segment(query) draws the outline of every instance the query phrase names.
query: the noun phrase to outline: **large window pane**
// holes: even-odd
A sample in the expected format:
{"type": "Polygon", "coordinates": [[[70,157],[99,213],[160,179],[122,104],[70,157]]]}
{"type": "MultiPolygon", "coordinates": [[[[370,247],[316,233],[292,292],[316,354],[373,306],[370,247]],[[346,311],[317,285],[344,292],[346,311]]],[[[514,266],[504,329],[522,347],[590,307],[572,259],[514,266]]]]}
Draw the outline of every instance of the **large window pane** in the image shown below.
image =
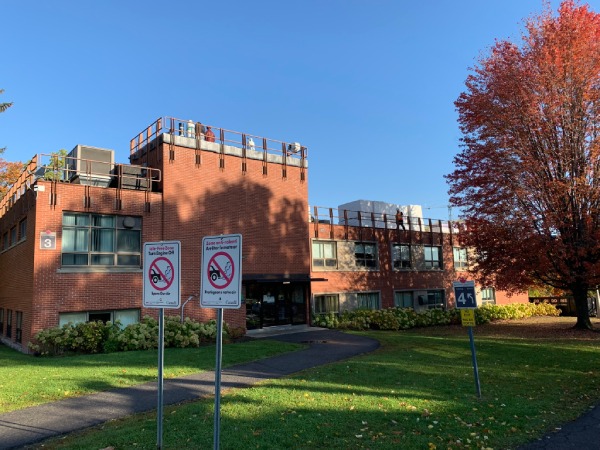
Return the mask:
{"type": "Polygon", "coordinates": [[[87,313],[83,312],[77,312],[73,313],[63,313],[59,314],[59,328],[66,324],[70,322],[74,324],[86,322],[87,320],[87,313]]]}
{"type": "Polygon", "coordinates": [[[88,243],[89,229],[70,229],[66,228],[63,229],[62,244],[63,251],[88,251],[88,243]]]}
{"type": "Polygon", "coordinates": [[[380,308],[379,303],[379,293],[358,293],[357,298],[358,296],[358,309],[369,309],[376,310],[380,308]]]}
{"type": "Polygon", "coordinates": [[[141,261],[140,255],[117,255],[117,265],[122,266],[139,266],[141,261]]]}
{"type": "Polygon", "coordinates": [[[67,213],[63,213],[63,225],[76,226],[85,226],[90,224],[89,214],[67,213]]]}
{"type": "Polygon", "coordinates": [[[339,295],[318,295],[314,297],[315,302],[314,307],[315,314],[338,313],[339,311],[339,295]]]}
{"type": "Polygon", "coordinates": [[[141,232],[137,230],[117,230],[117,252],[140,252],[141,242],[141,232]]]}
{"type": "Polygon", "coordinates": [[[114,228],[115,226],[115,217],[113,216],[101,215],[93,215],[92,218],[92,226],[99,227],[107,227],[114,228]]]}
{"type": "Polygon", "coordinates": [[[114,252],[114,230],[110,229],[92,229],[92,251],[97,252],[114,252]]]}
{"type": "Polygon", "coordinates": [[[393,267],[396,269],[402,269],[411,268],[411,254],[409,245],[399,244],[393,244],[393,267]]]}
{"type": "Polygon", "coordinates": [[[62,258],[62,265],[68,266],[75,265],[88,265],[88,253],[82,254],[73,254],[63,253],[62,258]]]}
{"type": "Polygon", "coordinates": [[[90,263],[93,265],[104,265],[108,266],[110,265],[114,265],[114,254],[92,254],[91,257],[92,262],[90,263]]]}
{"type": "Polygon", "coordinates": [[[437,269],[441,268],[441,248],[437,246],[424,246],[424,261],[426,269],[437,269]]]}
{"type": "Polygon", "coordinates": [[[337,265],[337,260],[336,243],[332,241],[313,241],[312,245],[313,267],[322,267],[335,268],[337,265]]]}
{"type": "Polygon", "coordinates": [[[140,310],[121,310],[114,312],[114,321],[120,323],[122,328],[123,328],[131,324],[139,323],[140,310]]]}
{"type": "Polygon", "coordinates": [[[377,267],[377,251],[376,244],[368,243],[357,242],[355,245],[355,264],[360,267],[375,268],[377,267]]]}
{"type": "Polygon", "coordinates": [[[63,217],[62,250],[62,264],[67,266],[82,265],[115,266],[115,264],[126,266],[139,266],[141,259],[141,229],[141,218],[95,214],[64,212],[63,217]],[[124,219],[132,219],[137,228],[131,229],[123,229],[124,219]]]}
{"type": "Polygon", "coordinates": [[[414,308],[414,295],[412,291],[404,291],[400,292],[394,292],[394,306],[402,308],[414,308]]]}

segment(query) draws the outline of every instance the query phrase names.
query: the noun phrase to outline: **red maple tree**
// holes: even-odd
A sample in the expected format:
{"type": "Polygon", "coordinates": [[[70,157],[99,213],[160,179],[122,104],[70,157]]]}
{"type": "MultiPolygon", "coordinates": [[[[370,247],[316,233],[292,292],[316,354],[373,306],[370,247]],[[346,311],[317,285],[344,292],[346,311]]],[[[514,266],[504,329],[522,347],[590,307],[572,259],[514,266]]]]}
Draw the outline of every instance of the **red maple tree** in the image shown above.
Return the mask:
{"type": "Polygon", "coordinates": [[[456,101],[462,138],[461,152],[454,158],[455,170],[447,176],[452,204],[462,208],[465,228],[462,239],[476,250],[475,272],[480,281],[510,291],[522,290],[531,284],[540,282],[572,293],[576,304],[578,328],[591,328],[587,297],[588,291],[600,284],[600,16],[586,6],[569,0],[561,3],[556,16],[548,6],[540,15],[527,20],[520,45],[506,41],[498,41],[470,72],[466,82],[466,89],[456,101]]]}

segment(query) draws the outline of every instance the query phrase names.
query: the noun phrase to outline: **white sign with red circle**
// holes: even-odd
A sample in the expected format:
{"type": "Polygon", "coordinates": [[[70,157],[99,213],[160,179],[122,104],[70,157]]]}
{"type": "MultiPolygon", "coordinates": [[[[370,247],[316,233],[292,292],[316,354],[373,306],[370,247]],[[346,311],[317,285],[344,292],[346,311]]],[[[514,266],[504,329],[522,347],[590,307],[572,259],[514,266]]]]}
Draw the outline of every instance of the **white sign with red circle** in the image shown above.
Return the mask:
{"type": "Polygon", "coordinates": [[[225,235],[204,237],[202,243],[203,249],[202,256],[200,300],[202,308],[227,308],[232,309],[241,307],[241,272],[242,238],[240,234],[225,235]]]}
{"type": "Polygon", "coordinates": [[[144,307],[153,308],[180,308],[180,241],[162,241],[160,242],[150,242],[144,244],[143,289],[143,303],[144,307]]]}

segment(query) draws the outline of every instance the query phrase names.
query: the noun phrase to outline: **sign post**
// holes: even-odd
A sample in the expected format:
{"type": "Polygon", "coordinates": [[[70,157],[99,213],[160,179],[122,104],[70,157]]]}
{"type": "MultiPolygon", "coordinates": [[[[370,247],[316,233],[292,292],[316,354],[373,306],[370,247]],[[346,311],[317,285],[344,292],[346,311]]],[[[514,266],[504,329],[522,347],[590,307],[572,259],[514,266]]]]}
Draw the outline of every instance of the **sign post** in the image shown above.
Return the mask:
{"type": "Polygon", "coordinates": [[[176,309],[180,307],[180,241],[162,241],[160,242],[149,242],[144,244],[143,285],[143,305],[147,308],[159,308],[158,374],[157,388],[158,392],[157,405],[157,450],[162,448],[163,399],[164,371],[164,308],[176,309]]]}
{"type": "Polygon", "coordinates": [[[473,328],[475,325],[475,308],[477,307],[474,281],[468,281],[462,280],[453,283],[454,292],[456,301],[456,308],[460,310],[462,325],[468,327],[468,332],[469,336],[472,359],[477,396],[481,399],[481,391],[475,347],[474,343],[473,328]]]}
{"type": "Polygon", "coordinates": [[[200,303],[203,308],[217,308],[217,330],[216,353],[215,384],[214,431],[214,449],[219,450],[220,432],[220,403],[221,381],[223,309],[235,309],[241,307],[242,237],[239,233],[230,235],[225,235],[204,237],[202,243],[201,285],[200,292],[200,303]]]}

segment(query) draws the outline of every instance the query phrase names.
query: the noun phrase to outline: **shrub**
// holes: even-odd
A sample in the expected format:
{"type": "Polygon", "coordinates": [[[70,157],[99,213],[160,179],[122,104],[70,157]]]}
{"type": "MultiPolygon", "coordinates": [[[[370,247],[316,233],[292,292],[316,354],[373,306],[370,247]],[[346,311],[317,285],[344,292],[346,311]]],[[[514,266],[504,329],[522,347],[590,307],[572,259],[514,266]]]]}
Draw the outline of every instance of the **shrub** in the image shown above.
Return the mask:
{"type": "MultiPolygon", "coordinates": [[[[359,309],[351,311],[343,311],[340,315],[331,313],[319,315],[313,315],[312,320],[313,325],[329,328],[360,330],[374,329],[379,330],[398,330],[411,328],[453,324],[461,323],[460,310],[456,309],[447,310],[433,309],[418,313],[411,308],[400,308],[396,307],[379,310],[369,310],[359,309]]],[[[543,303],[538,304],[529,303],[525,304],[495,305],[485,305],[475,310],[476,324],[482,324],[497,320],[516,319],[541,315],[558,316],[561,312],[552,305],[543,303]]]]}
{"type": "MultiPolygon", "coordinates": [[[[60,355],[68,352],[79,353],[92,353],[154,349],[158,347],[159,329],[158,320],[146,315],[141,322],[128,325],[122,330],[118,324],[97,322],[71,323],[58,327],[42,330],[35,335],[33,342],[29,344],[30,349],[41,355],[60,355]]],[[[178,316],[165,316],[164,333],[164,347],[198,347],[203,343],[215,341],[217,334],[217,326],[216,321],[212,320],[206,323],[200,323],[187,317],[182,324],[178,316]]],[[[224,335],[232,335],[238,337],[243,333],[243,329],[232,329],[224,323],[224,335]]]]}
{"type": "Polygon", "coordinates": [[[29,348],[35,352],[42,355],[59,355],[70,352],[77,353],[98,353],[104,351],[104,343],[116,332],[116,326],[109,321],[105,324],[101,321],[93,322],[79,323],[75,324],[70,322],[62,326],[43,330],[37,333],[34,338],[34,342],[29,344],[29,348]]]}

